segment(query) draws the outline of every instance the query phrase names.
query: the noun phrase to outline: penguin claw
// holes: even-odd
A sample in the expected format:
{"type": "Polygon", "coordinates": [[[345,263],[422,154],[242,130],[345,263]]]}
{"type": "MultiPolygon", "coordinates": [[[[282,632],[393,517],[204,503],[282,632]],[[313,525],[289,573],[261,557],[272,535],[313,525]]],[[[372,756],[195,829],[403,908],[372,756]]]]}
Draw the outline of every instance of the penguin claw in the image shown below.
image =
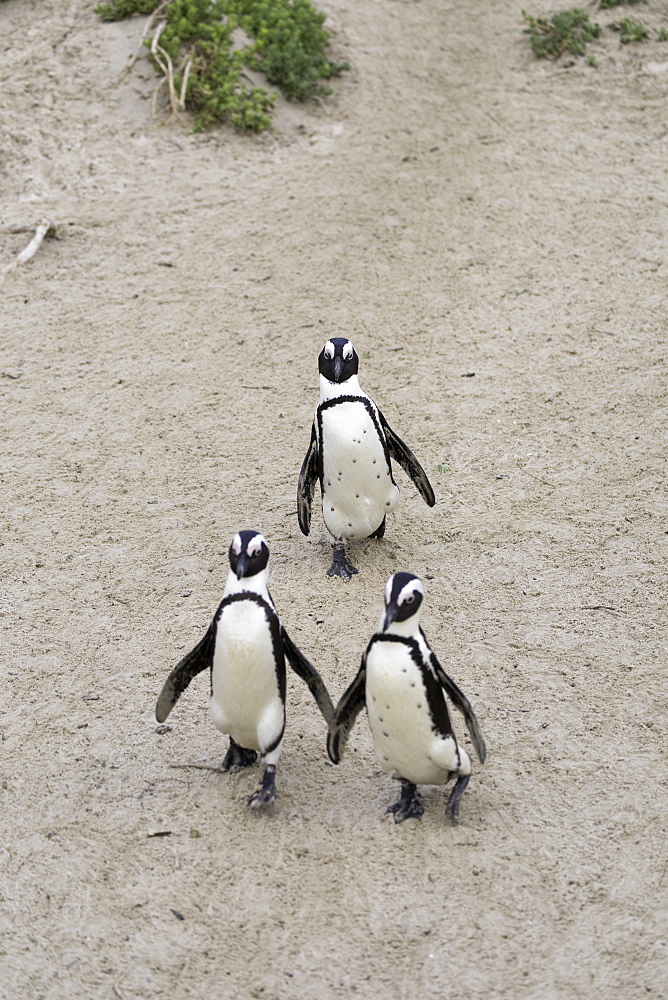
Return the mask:
{"type": "Polygon", "coordinates": [[[221,771],[226,772],[235,773],[255,763],[257,759],[257,753],[255,750],[243,748],[230,739],[230,745],[220,767],[221,771]]]}
{"type": "Polygon", "coordinates": [[[416,787],[412,783],[402,782],[402,791],[400,799],[386,809],[386,814],[390,813],[394,815],[395,824],[410,818],[421,818],[424,812],[424,808],[420,802],[416,787]]]}
{"type": "Polygon", "coordinates": [[[453,823],[456,823],[458,820],[460,805],[463,794],[470,780],[470,775],[460,775],[457,780],[448,798],[446,806],[446,815],[449,815],[453,823]]]}
{"type": "Polygon", "coordinates": [[[275,802],[276,797],[275,776],[275,766],[267,765],[259,788],[248,798],[247,803],[249,807],[254,809],[261,808],[271,805],[275,802]]]}
{"type": "Polygon", "coordinates": [[[334,546],[332,563],[326,574],[328,577],[337,576],[343,579],[349,579],[359,572],[349,561],[343,546],[334,546]]]}

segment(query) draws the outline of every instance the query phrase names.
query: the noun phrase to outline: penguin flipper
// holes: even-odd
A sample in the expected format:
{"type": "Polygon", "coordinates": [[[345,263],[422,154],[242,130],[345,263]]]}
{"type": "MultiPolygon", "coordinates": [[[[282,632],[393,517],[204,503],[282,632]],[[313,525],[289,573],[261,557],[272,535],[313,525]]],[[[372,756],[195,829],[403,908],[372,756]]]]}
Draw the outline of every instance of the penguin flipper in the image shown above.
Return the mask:
{"type": "Polygon", "coordinates": [[[156,706],[155,713],[157,721],[161,723],[165,721],[181,695],[195,676],[212,665],[215,645],[217,623],[215,618],[206,633],[193,649],[182,658],[170,672],[160,693],[156,706]]]}
{"type": "Polygon", "coordinates": [[[306,536],[310,533],[311,511],[316,482],[319,478],[318,465],[318,450],[315,423],[312,428],[311,439],[300,471],[297,496],[298,520],[301,531],[306,536]]]}
{"type": "Polygon", "coordinates": [[[464,716],[466,726],[470,735],[480,762],[484,764],[486,757],[486,747],[484,738],[475,713],[469,701],[457,685],[442,668],[434,653],[430,649],[431,655],[431,664],[436,673],[442,687],[454,705],[464,716]]]}
{"type": "Polygon", "coordinates": [[[327,745],[328,755],[334,764],[340,763],[350,733],[361,710],[365,707],[366,697],[366,654],[365,652],[358,674],[342,696],[337,706],[329,726],[327,745]]]}
{"type": "Polygon", "coordinates": [[[281,633],[284,652],[294,672],[306,683],[318,706],[327,724],[329,724],[334,714],[334,709],[331,698],[321,677],[315,668],[292,641],[282,626],[281,633]]]}
{"type": "Polygon", "coordinates": [[[411,450],[391,428],[379,410],[379,418],[385,435],[390,456],[399,464],[413,482],[427,505],[431,507],[435,506],[435,496],[425,471],[411,450]]]}

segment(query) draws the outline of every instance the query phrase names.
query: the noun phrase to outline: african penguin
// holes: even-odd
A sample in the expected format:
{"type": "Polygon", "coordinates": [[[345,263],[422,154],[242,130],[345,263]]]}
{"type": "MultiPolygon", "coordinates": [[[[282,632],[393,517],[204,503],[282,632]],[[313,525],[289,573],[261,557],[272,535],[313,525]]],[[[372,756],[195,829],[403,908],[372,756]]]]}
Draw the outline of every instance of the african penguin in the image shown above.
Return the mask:
{"type": "Polygon", "coordinates": [[[315,412],[310,443],[300,471],[298,490],[298,519],[302,534],[309,535],[311,511],[316,481],[320,483],[324,521],[333,547],[333,562],[326,575],[348,579],[357,572],[348,559],[345,549],[346,541],[384,536],[387,513],[394,511],[399,499],[399,492],[392,475],[391,458],[405,470],[429,507],[435,505],[434,493],[424,470],[411,451],[392,430],[374,402],[360,387],[358,379],[358,356],[350,340],[338,337],[327,341],[319,356],[320,400],[315,412]]]}
{"type": "Polygon", "coordinates": [[[416,788],[417,784],[445,784],[456,774],[457,779],[447,801],[446,812],[455,820],[458,815],[461,798],[470,778],[471,763],[468,755],[455,739],[445,695],[463,715],[479,760],[484,763],[486,755],[485,742],[471,705],[455,683],[444,671],[429,646],[419,623],[424,591],[421,581],[411,573],[399,572],[389,578],[385,590],[385,610],[376,632],[367,646],[357,676],[342,697],[329,724],[328,753],[335,765],[340,762],[350,732],[361,709],[366,705],[376,755],[383,770],[401,782],[401,798],[387,809],[397,822],[422,815],[424,810],[416,788]]]}
{"type": "Polygon", "coordinates": [[[234,535],[229,551],[230,568],[222,600],[204,637],[170,672],[157,701],[156,718],[161,723],[165,721],[180,696],[195,676],[208,668],[211,680],[211,715],[215,726],[230,737],[229,748],[221,766],[222,771],[236,771],[254,763],[259,753],[265,767],[260,786],[247,801],[254,808],[270,805],[276,798],[275,775],[285,729],[286,657],[294,671],[306,682],[327,723],[334,713],[331,699],[319,674],[292,642],[278,616],[268,589],[268,546],[262,534],[246,530],[234,535]]]}

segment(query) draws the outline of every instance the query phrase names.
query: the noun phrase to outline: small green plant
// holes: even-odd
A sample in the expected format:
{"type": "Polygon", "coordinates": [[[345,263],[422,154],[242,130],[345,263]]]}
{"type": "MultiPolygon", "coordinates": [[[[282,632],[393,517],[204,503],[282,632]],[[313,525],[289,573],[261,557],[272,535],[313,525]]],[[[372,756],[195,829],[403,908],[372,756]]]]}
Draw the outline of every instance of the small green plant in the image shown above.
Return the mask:
{"type": "Polygon", "coordinates": [[[650,0],[600,0],[599,7],[603,10],[611,9],[623,5],[647,4],[650,0]]]}
{"type": "Polygon", "coordinates": [[[641,42],[645,40],[649,37],[648,31],[642,23],[632,21],[628,18],[608,25],[611,29],[620,33],[620,44],[628,44],[634,42],[641,42]]]}
{"type": "Polygon", "coordinates": [[[131,16],[134,14],[146,15],[152,13],[158,5],[154,0],[113,0],[113,2],[100,4],[95,10],[103,21],[117,21],[131,16]]]}
{"type": "Polygon", "coordinates": [[[149,36],[146,40],[152,62],[163,78],[159,86],[166,84],[173,113],[188,108],[196,112],[195,129],[202,130],[220,121],[228,121],[238,129],[260,131],[269,126],[275,95],[246,81],[243,68],[262,70],[269,82],[279,87],[288,100],[303,101],[310,97],[329,94],[331,90],[322,81],[349,69],[348,63],[330,61],[324,53],[330,36],[324,28],[325,15],[315,9],[308,0],[140,0],[113,0],[97,6],[96,11],[103,20],[117,20],[136,14],[150,14],[149,36]],[[241,28],[248,44],[240,44],[234,34],[241,28]]]}
{"type": "Polygon", "coordinates": [[[308,0],[228,0],[229,13],[236,15],[245,32],[257,40],[251,63],[264,72],[268,80],[279,87],[288,100],[301,101],[313,96],[330,94],[332,90],[320,81],[338,75],[349,68],[349,64],[332,62],[323,54],[330,36],[323,26],[325,15],[315,10],[308,0]]]}
{"type": "Polygon", "coordinates": [[[663,28],[658,32],[657,39],[660,42],[668,41],[668,28],[663,28]]]}
{"type": "Polygon", "coordinates": [[[529,26],[523,32],[529,36],[532,50],[535,58],[546,58],[557,59],[567,51],[575,55],[585,55],[587,43],[599,37],[601,30],[600,25],[590,22],[588,14],[580,8],[576,7],[554,14],[549,20],[532,16],[522,9],[522,15],[529,26]]]}

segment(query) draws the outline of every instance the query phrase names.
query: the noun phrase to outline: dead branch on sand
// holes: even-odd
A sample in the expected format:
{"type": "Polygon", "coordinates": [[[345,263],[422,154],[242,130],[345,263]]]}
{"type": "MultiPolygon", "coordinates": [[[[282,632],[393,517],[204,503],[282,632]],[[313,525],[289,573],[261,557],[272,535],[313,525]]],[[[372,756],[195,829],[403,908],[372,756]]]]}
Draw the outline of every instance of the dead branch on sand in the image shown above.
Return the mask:
{"type": "Polygon", "coordinates": [[[120,74],[116,81],[116,87],[123,81],[133,67],[144,48],[144,44],[145,40],[153,28],[157,20],[166,8],[171,0],[163,0],[149,17],[144,27],[141,38],[134,53],[126,66],[120,74]]]}
{"type": "MultiPolygon", "coordinates": [[[[5,266],[4,270],[0,274],[0,284],[8,274],[18,266],[30,260],[35,254],[39,248],[45,237],[54,235],[56,230],[54,224],[48,220],[42,220],[34,229],[34,235],[28,244],[9,265],[5,266]]],[[[32,231],[33,227],[14,227],[9,231],[16,232],[28,232],[32,231]]]]}

